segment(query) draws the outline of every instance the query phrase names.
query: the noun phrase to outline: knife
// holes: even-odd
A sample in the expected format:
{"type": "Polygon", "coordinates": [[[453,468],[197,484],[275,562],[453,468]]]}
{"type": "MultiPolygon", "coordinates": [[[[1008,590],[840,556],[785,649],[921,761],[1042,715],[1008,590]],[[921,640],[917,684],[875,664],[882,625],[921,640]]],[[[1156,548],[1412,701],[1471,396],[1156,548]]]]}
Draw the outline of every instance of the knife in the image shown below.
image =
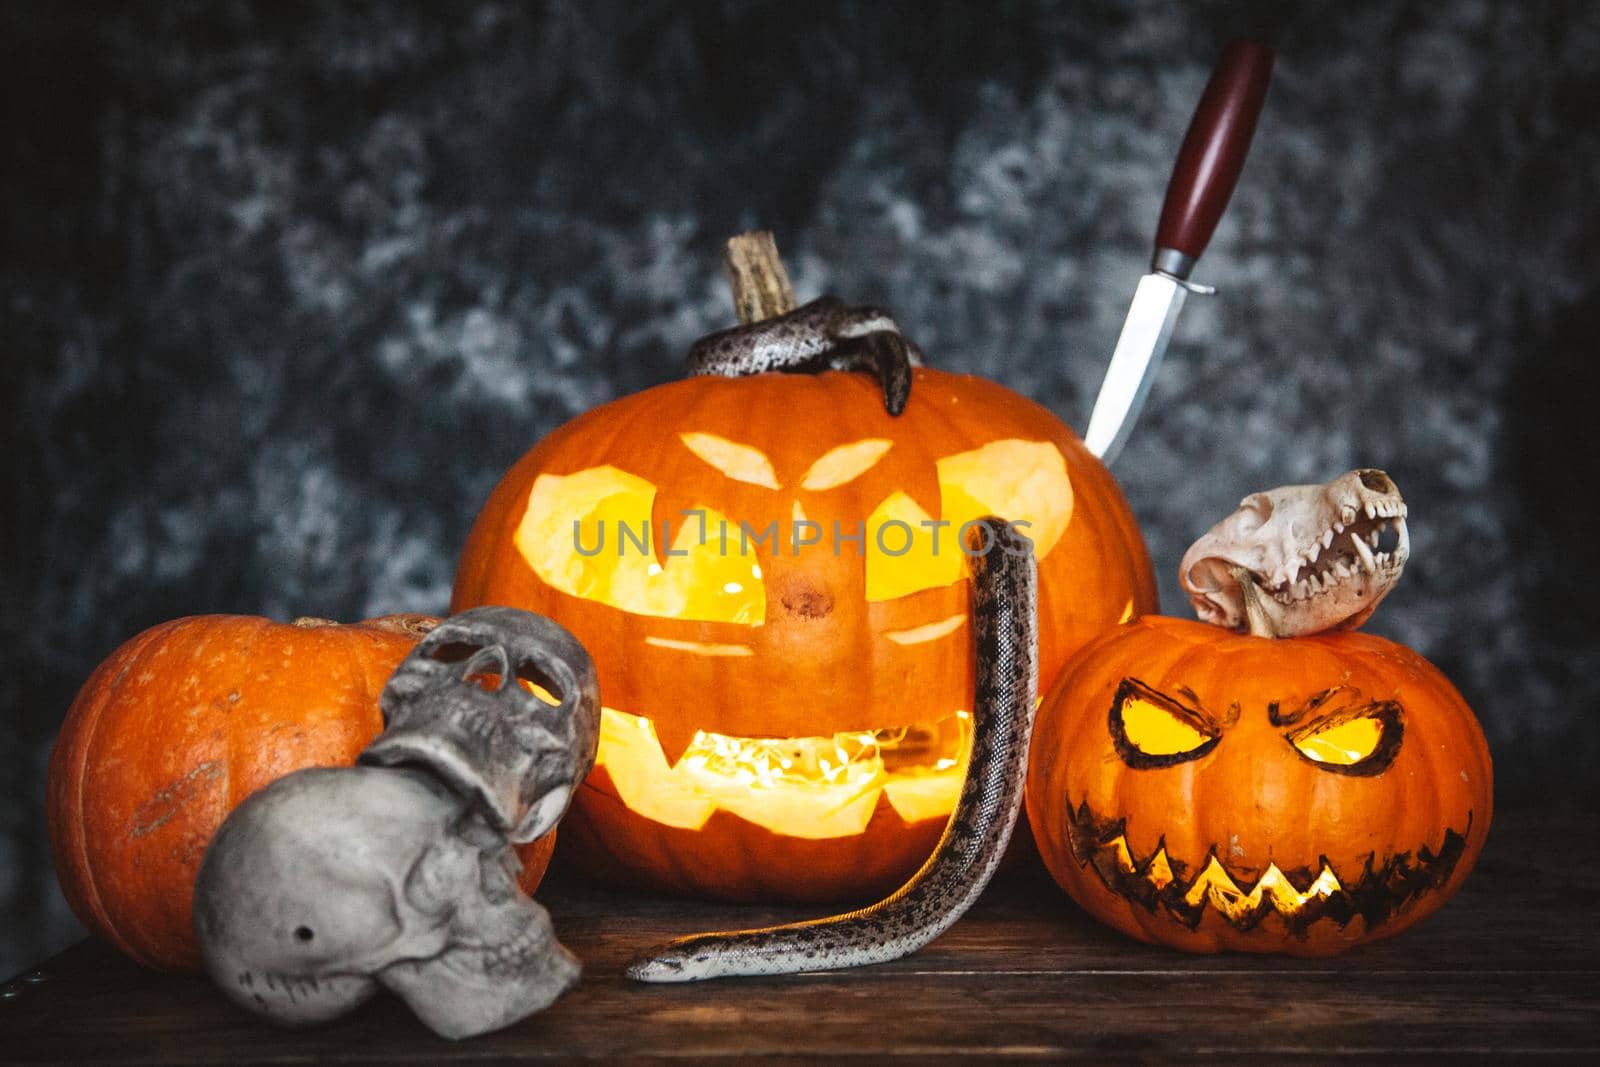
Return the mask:
{"type": "Polygon", "coordinates": [[[1159,222],[1150,273],[1141,278],[1089,420],[1084,439],[1087,448],[1109,466],[1119,453],[1140,411],[1188,293],[1211,293],[1215,290],[1189,282],[1190,273],[1208,243],[1237,183],[1265,99],[1274,53],[1261,43],[1238,39],[1227,44],[1197,106],[1179,152],[1169,184],[1159,222]]]}

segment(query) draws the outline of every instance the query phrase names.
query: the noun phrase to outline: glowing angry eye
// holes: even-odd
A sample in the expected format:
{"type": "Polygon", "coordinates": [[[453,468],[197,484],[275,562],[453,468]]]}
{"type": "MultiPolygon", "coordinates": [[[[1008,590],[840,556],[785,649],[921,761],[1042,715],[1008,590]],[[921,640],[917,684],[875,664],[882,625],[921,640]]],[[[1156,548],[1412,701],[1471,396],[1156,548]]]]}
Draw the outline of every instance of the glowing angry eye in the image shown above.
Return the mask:
{"type": "Polygon", "coordinates": [[[1126,764],[1135,769],[1156,769],[1196,759],[1210,752],[1220,740],[1220,731],[1202,711],[1172,698],[1132,678],[1125,678],[1116,691],[1110,712],[1109,726],[1116,749],[1126,764]]]}
{"type": "Polygon", "coordinates": [[[1019,528],[1033,543],[1036,558],[1044,559],[1063,536],[1072,515],[1074,494],[1063,455],[1053,443],[1007,439],[937,461],[941,515],[932,517],[909,496],[899,491],[881,503],[866,522],[866,588],[868,601],[888,600],[955,582],[966,574],[959,534],[963,524],[987,514],[1001,515],[1019,523],[1019,528]]]}
{"type": "Polygon", "coordinates": [[[737,526],[713,509],[700,507],[704,519],[686,518],[671,526],[670,552],[658,560],[655,547],[662,530],[651,522],[656,490],[648,481],[607,465],[565,476],[542,475],[536,480],[514,539],[518,550],[538,577],[561,592],[606,604],[634,614],[677,619],[762,625],[766,611],[763,577],[754,552],[742,551],[737,526]],[[725,547],[718,533],[735,531],[725,547]]]}
{"type": "Polygon", "coordinates": [[[1403,733],[1403,717],[1399,703],[1388,701],[1343,708],[1317,718],[1287,733],[1286,738],[1303,758],[1335,773],[1366,776],[1380,773],[1392,763],[1398,751],[1403,733]]]}

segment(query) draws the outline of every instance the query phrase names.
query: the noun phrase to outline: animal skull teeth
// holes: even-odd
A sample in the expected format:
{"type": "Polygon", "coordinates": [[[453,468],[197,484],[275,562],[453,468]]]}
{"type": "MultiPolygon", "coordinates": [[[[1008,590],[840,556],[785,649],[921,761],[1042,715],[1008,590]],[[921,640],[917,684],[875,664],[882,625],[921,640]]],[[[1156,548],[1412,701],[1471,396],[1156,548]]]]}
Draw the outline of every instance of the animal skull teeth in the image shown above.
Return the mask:
{"type": "Polygon", "coordinates": [[[1404,517],[1376,516],[1346,524],[1336,524],[1311,543],[1304,554],[1294,559],[1263,583],[1262,590],[1280,603],[1288,604],[1326,593],[1342,582],[1357,582],[1398,573],[1406,558],[1401,548],[1409,543],[1404,517]]]}
{"type": "Polygon", "coordinates": [[[1191,546],[1180,565],[1180,577],[1201,619],[1208,622],[1240,630],[1265,625],[1280,637],[1360,624],[1394,585],[1410,553],[1405,504],[1393,482],[1381,471],[1368,469],[1349,472],[1322,485],[1288,486],[1248,495],[1236,509],[1191,546]],[[1254,599],[1266,623],[1252,623],[1246,616],[1247,583],[1262,595],[1254,599]]]}

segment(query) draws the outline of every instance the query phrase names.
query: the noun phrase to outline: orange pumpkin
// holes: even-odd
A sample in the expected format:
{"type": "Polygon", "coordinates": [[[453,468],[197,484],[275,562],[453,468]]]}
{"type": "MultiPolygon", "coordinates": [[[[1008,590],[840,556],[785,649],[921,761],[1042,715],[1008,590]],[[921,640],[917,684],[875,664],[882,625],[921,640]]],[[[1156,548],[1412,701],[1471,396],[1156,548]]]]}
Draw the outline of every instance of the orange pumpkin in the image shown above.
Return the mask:
{"type": "Polygon", "coordinates": [[[1017,394],[978,378],[918,368],[905,412],[888,416],[880,387],[867,375],[838,372],[694,378],[657,387],[590,411],[547,436],[505,475],[476,522],[459,565],[452,610],[484,604],[513,605],[546,614],[574,632],[596,659],[606,708],[597,765],[564,824],[562,849],[587,868],[652,885],[724,898],[820,900],[859,897],[893,888],[930,853],[960,790],[972,676],[961,525],[991,511],[1025,523],[1040,561],[1042,671],[1046,680],[1088,637],[1155,604],[1154,576],[1134,521],[1113,479],[1060,420],[1017,394]]]}
{"type": "MultiPolygon", "coordinates": [[[[286,625],[258,617],[215,615],[180,619],[151,628],[122,645],[89,677],[67,714],[47,772],[49,828],[59,881],[72,910],[91,931],[144,965],[196,970],[200,960],[191,925],[192,889],[202,855],[213,833],[233,807],[258,788],[300,767],[348,765],[383,727],[377,699],[391,673],[433,621],[424,616],[390,616],[348,626],[310,618],[286,625]]],[[[549,836],[523,849],[525,888],[537,885],[554,847],[549,836]]]]}
{"type": "Polygon", "coordinates": [[[1075,655],[1038,712],[1026,794],[1028,816],[1040,852],[1055,879],[1091,915],[1134,937],[1191,951],[1237,950],[1319,956],[1397,933],[1439,908],[1466,878],[1486,839],[1492,813],[1492,769],[1485,740],[1471,710],[1440,672],[1415,652],[1376,636],[1351,631],[1275,640],[1171,618],[1144,617],[1104,635],[1075,655]]]}

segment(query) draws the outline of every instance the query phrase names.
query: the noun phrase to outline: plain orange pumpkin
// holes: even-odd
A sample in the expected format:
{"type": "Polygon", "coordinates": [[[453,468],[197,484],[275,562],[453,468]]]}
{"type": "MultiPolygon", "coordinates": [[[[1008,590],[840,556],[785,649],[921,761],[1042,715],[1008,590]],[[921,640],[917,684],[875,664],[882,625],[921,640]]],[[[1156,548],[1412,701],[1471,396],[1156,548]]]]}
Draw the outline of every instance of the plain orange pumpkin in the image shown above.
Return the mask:
{"type": "MultiPolygon", "coordinates": [[[[49,829],[59,881],[72,910],[91,931],[144,965],[174,969],[198,969],[199,957],[191,925],[192,888],[200,860],[212,834],[235,805],[255,790],[300,767],[348,765],[383,727],[377,699],[390,674],[434,620],[423,616],[399,614],[347,626],[309,618],[289,625],[251,616],[210,615],[184,618],[153,627],[120,646],[86,681],[67,715],[51,757],[48,776],[49,829]]],[[[537,885],[553,848],[553,834],[522,849],[524,887],[537,885]]]]}
{"type": "Polygon", "coordinates": [[[1047,682],[1073,649],[1120,620],[1155,608],[1155,583],[1137,526],[1114,480],[1064,424],[1030,400],[984,379],[918,368],[906,411],[892,418],[872,377],[850,373],[693,378],[659,386],[594,409],[547,435],[503,477],[478,518],[459,563],[452,609],[499,603],[547,614],[577,635],[596,660],[606,709],[598,763],[564,823],[562,851],[588,869],[653,886],[730,899],[824,900],[867,896],[898,884],[931,852],[960,787],[964,711],[972,686],[967,574],[958,539],[961,523],[989,512],[1026,522],[1040,561],[1042,678],[1047,682]]]}
{"type": "Polygon", "coordinates": [[[1196,622],[1149,615],[1095,639],[1071,660],[1038,711],[1025,802],[1038,849],[1055,879],[1089,913],[1133,937],[1191,951],[1235,950],[1321,956],[1398,933],[1439,908],[1464,882],[1486,839],[1492,815],[1492,766],[1476,717],[1447,679],[1418,653],[1375,635],[1347,632],[1278,639],[1240,634],[1196,622]]]}

